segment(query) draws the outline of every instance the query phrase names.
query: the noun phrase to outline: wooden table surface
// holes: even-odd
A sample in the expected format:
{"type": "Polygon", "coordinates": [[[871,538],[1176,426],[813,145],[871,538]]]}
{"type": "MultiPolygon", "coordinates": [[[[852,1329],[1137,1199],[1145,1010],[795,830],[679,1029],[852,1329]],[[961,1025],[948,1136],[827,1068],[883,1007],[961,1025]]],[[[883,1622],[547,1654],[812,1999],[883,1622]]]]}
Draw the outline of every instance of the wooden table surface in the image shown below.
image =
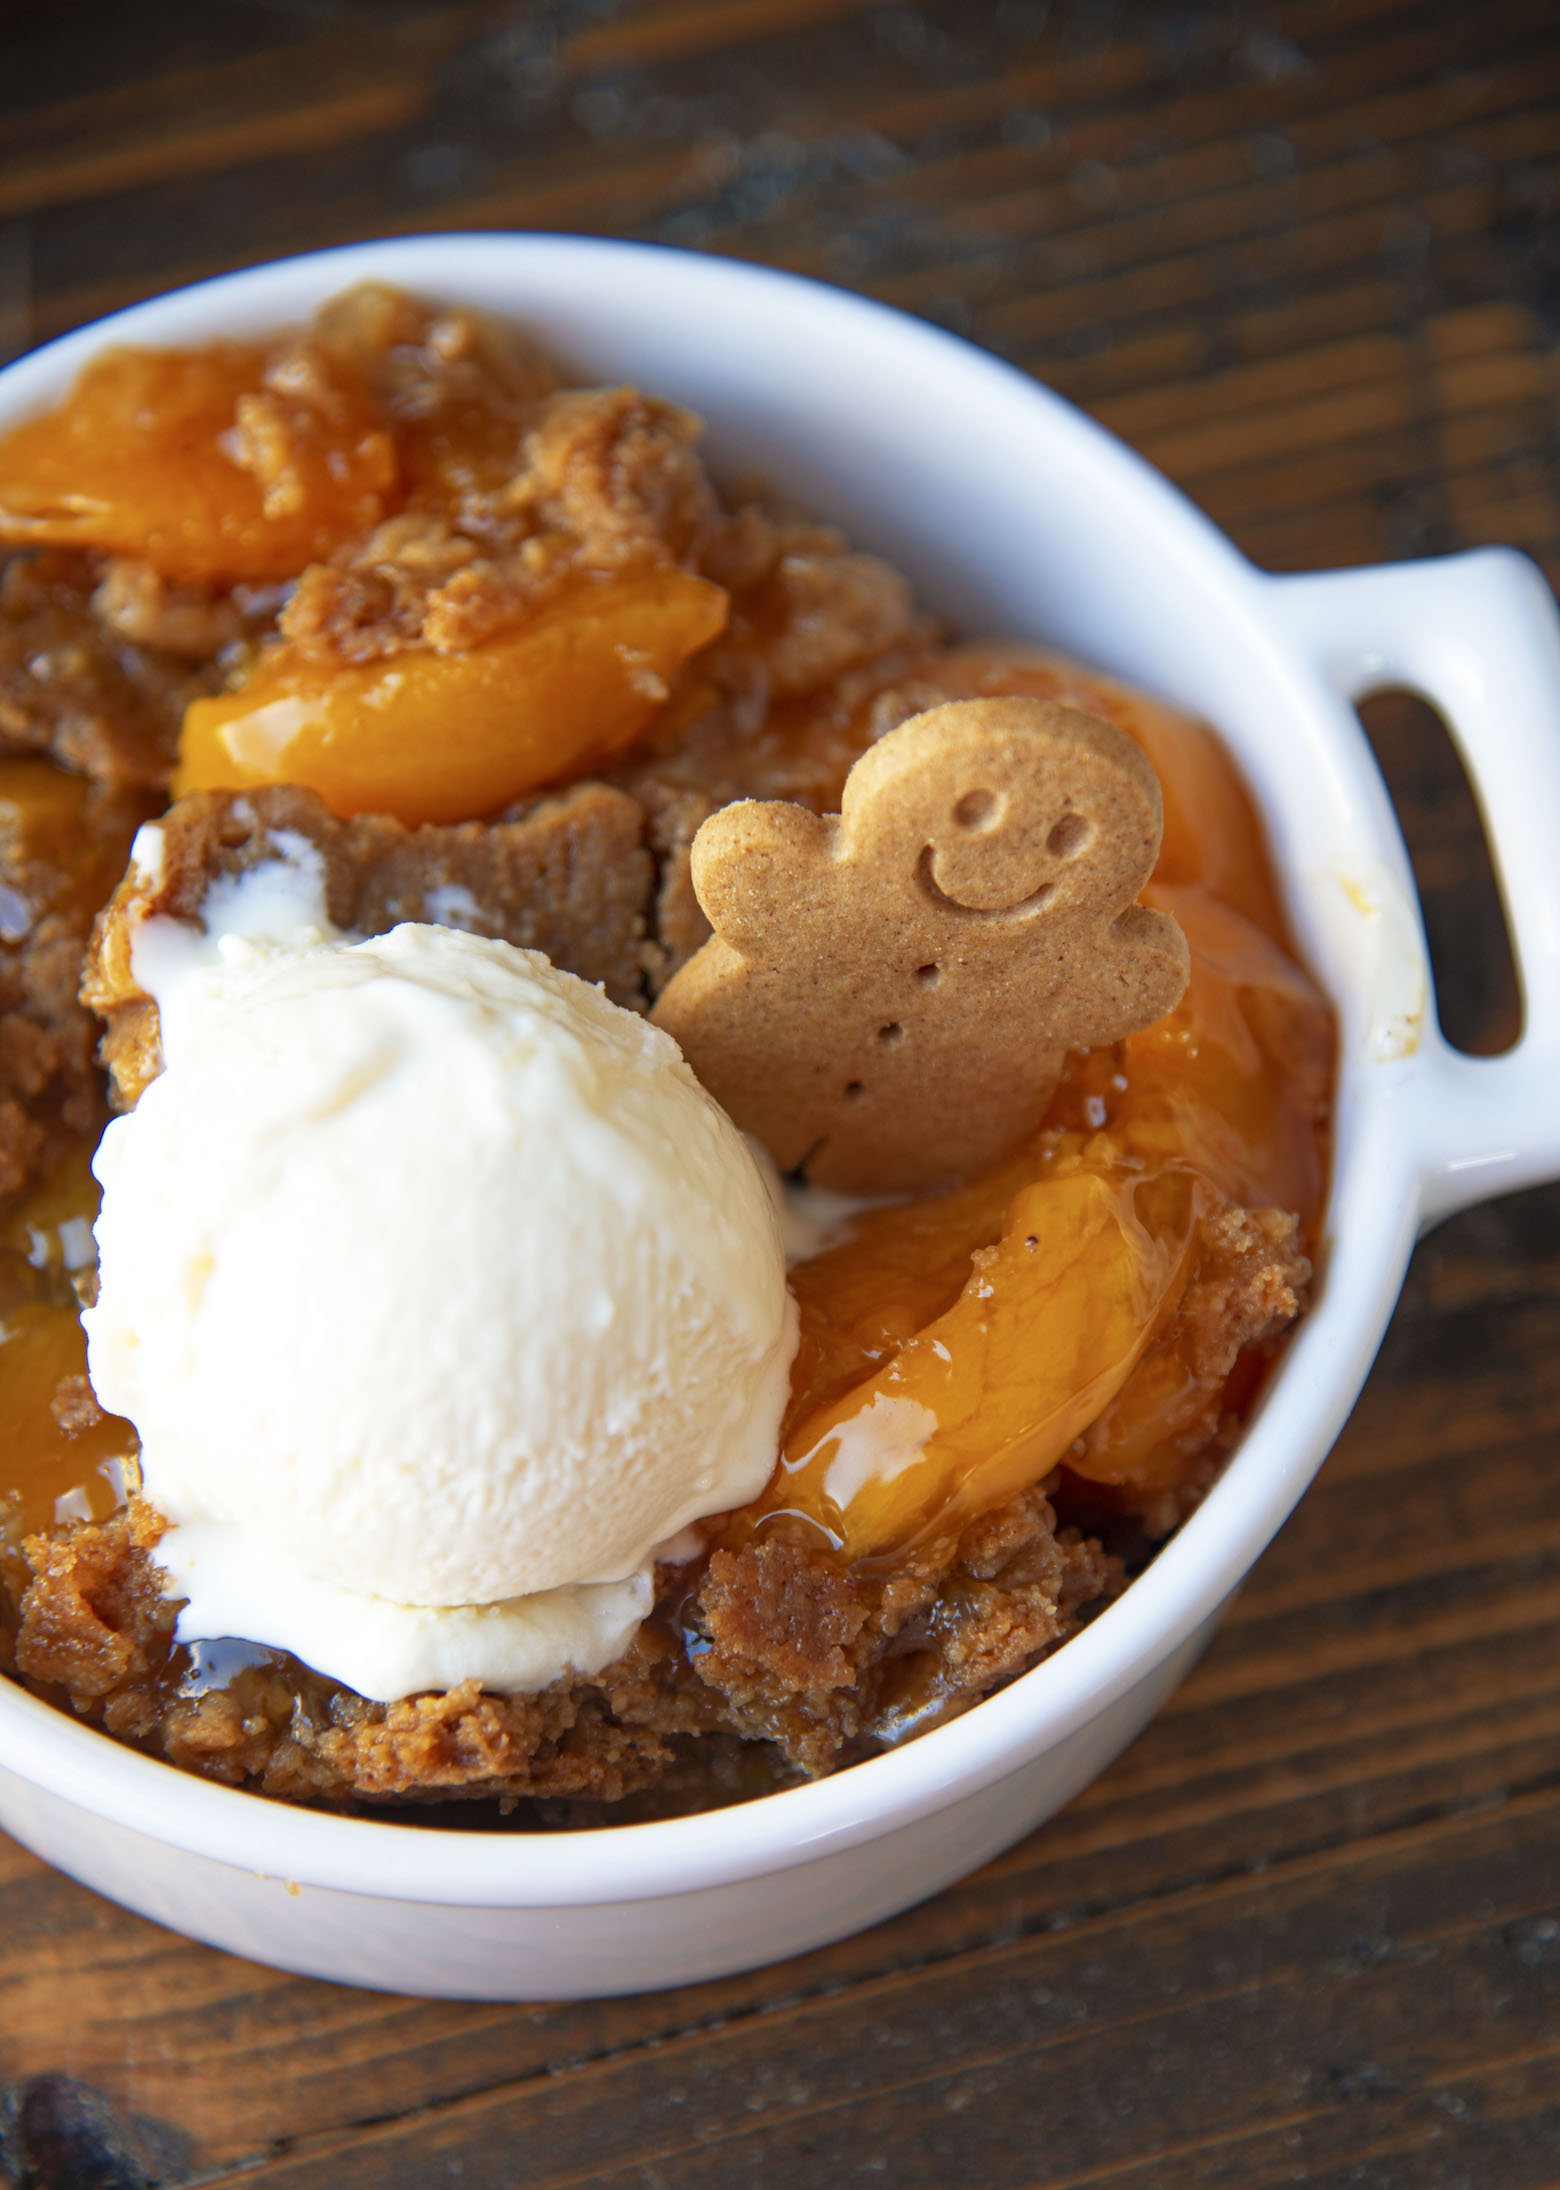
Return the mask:
{"type": "MultiPolygon", "coordinates": [[[[1203,1665],[1132,1750],[1058,1820],[963,1884],[891,1924],[781,1967],[666,1995],[587,2005],[441,2006],[300,1982],[187,1943],[107,1904],[0,1841],[0,2173],[39,2190],[126,2190],[193,2178],[282,2190],[593,2185],[609,2190],[882,2181],[899,2190],[1215,2190],[1303,2183],[1331,2190],[1554,2190],[1560,2158],[1560,1192],[1545,1189],[1461,1217],[1422,1245],[1376,1370],[1324,1475],[1261,1563],[1203,1665]]],[[[1297,0],[1161,8],[1076,0],[866,6],[855,0],[186,0],[0,9],[0,347],[9,352],[186,279],[310,246],[393,231],[538,226],[656,238],[818,273],[969,333],[1077,399],[1181,482],[1262,564],[1292,570],[1510,540],[1560,574],[1560,18],[1552,0],[1297,0]]],[[[1398,696],[1366,710],[1417,857],[1450,1034],[1472,1048],[1499,1048],[1517,1024],[1513,984],[1477,817],[1443,732],[1422,705],[1398,696]]]]}

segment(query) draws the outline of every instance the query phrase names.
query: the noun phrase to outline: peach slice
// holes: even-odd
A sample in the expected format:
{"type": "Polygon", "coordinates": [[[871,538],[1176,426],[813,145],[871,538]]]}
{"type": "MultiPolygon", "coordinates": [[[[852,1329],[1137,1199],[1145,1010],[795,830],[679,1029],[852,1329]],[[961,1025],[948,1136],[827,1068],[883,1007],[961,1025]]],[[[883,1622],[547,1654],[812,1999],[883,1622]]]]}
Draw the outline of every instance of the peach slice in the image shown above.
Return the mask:
{"type": "Polygon", "coordinates": [[[411,825],[475,819],[625,747],[647,727],[679,666],[724,627],[729,599],[722,588],[673,566],[576,584],[521,626],[460,655],[419,647],[370,665],[335,667],[285,645],[264,656],[239,690],[192,703],[184,722],[174,793],[287,781],[311,787],[341,816],[379,811],[411,825]]]}
{"type": "Polygon", "coordinates": [[[196,353],[111,349],[87,365],[62,405],[13,429],[0,443],[0,541],[63,544],[137,557],[173,580],[214,586],[284,580],[387,512],[399,485],[399,467],[393,443],[355,379],[331,375],[322,359],[319,380],[304,394],[267,388],[268,352],[256,345],[218,344],[196,353]]]}
{"type": "Polygon", "coordinates": [[[932,1528],[946,1534],[1042,1477],[1123,1386],[1186,1283],[1203,1192],[1193,1173],[1176,1166],[1147,1178],[1119,1168],[1095,1169],[1068,1150],[1055,1173],[1016,1195],[997,1245],[975,1251],[969,1278],[954,1304],[911,1338],[875,1376],[795,1424],[765,1501],[769,1509],[803,1515],[834,1537],[847,1560],[898,1551],[932,1528]]]}

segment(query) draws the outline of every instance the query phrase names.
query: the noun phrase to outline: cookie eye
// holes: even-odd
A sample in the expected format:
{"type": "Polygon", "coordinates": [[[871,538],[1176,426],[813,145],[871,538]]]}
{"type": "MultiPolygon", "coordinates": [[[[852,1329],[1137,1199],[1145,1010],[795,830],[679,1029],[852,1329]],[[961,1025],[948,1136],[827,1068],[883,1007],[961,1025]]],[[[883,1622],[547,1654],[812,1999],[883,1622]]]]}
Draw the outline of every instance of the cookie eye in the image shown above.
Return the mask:
{"type": "Polygon", "coordinates": [[[942,974],[940,966],[934,962],[917,967],[915,977],[919,985],[928,989],[937,987],[940,983],[942,974]]]}
{"type": "Polygon", "coordinates": [[[1094,825],[1082,815],[1070,812],[1063,815],[1053,827],[1047,839],[1047,852],[1059,861],[1069,861],[1077,857],[1094,838],[1094,825]]]}
{"type": "Polygon", "coordinates": [[[996,794],[987,789],[975,789],[964,794],[953,808],[953,820],[962,828],[975,832],[983,831],[993,827],[1000,817],[1002,802],[996,794]]]}
{"type": "Polygon", "coordinates": [[[844,1098],[850,1100],[859,1100],[865,1093],[864,1083],[859,1080],[852,1080],[846,1084],[842,1092],[844,1098]]]}
{"type": "Polygon", "coordinates": [[[903,1025],[897,1021],[879,1027],[877,1037],[879,1044],[886,1048],[897,1047],[904,1039],[905,1031],[903,1025]]]}

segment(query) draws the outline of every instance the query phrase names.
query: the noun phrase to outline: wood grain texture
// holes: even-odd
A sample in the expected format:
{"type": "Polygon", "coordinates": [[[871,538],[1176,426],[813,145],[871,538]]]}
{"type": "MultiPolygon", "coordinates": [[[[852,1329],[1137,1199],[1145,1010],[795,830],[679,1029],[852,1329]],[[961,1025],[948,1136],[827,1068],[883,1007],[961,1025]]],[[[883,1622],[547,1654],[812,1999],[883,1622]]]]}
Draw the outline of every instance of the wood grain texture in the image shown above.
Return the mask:
{"type": "MultiPolygon", "coordinates": [[[[21,2109],[30,2091],[77,2122],[73,2178],[28,2162],[30,2184],[243,2180],[290,2190],[432,2185],[797,2190],[821,2178],[918,2190],[1267,2190],[1556,2190],[1560,2145],[1560,1188],[1470,1212],[1422,1245],[1377,1367],[1323,1476],[1259,1566],[1199,1671],[1120,1763],[1039,1835],[917,1912],[782,1968],[642,2000],[472,2008],[379,1998],[292,1979],[201,1949],[116,1910],[0,1842],[0,2160],[22,2181],[21,2109]],[[125,2126],[113,2134],[52,2076],[104,2093],[125,2126]]],[[[294,0],[85,5],[0,12],[0,345],[10,352],[173,283],[280,253],[383,232],[529,224],[646,237],[787,265],[864,290],[968,334],[1063,389],[1168,470],[1262,563],[1298,569],[1514,540],[1560,576],[1560,36],[1551,0],[1306,0],[1178,6],[834,0],[294,0]]],[[[1418,701],[1377,700],[1366,718],[1412,843],[1449,1031],[1469,1049],[1504,1047],[1520,1012],[1478,817],[1446,738],[1418,701]]]]}

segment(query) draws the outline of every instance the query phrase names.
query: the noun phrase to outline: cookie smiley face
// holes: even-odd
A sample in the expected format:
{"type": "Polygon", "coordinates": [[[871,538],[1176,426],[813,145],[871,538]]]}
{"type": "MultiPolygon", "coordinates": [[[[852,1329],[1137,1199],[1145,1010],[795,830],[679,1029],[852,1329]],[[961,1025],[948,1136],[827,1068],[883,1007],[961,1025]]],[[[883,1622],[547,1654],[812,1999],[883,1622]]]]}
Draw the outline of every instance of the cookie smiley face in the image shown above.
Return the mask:
{"type": "Polygon", "coordinates": [[[796,806],[742,801],[709,818],[695,842],[692,879],[715,934],[664,991],[653,1016],[675,1036],[706,1088],[789,1169],[839,1190],[881,1194],[951,1183],[993,1164],[1040,1121],[1069,1047],[1118,1040],[1172,1009],[1186,985],[1187,950],[1175,922],[1134,902],[1156,860],[1163,818],[1150,764],[1126,735],[1100,719],[1041,700],[997,699],[951,703],[905,722],[862,756],[847,779],[840,817],[819,818],[796,806]]]}
{"type": "Polygon", "coordinates": [[[1045,703],[1011,699],[952,704],[911,720],[861,758],[846,787],[844,816],[856,854],[913,874],[928,903],[948,914],[994,921],[1027,920],[1049,911],[1076,915],[1117,910],[1123,860],[1152,867],[1162,824],[1158,788],[1145,762],[1139,771],[1120,752],[1121,733],[1076,712],[1050,706],[1048,726],[1036,718],[1045,703]],[[1102,742],[1085,724],[1110,732],[1102,742]]]}

